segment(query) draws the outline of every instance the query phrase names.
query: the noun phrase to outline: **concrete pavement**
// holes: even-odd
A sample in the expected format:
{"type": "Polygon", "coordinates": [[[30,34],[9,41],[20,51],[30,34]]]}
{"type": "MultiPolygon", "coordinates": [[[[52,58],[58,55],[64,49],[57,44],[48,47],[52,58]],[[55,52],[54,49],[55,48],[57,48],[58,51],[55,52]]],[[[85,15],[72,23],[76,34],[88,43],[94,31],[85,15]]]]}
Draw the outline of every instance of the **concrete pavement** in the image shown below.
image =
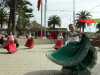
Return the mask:
{"type": "MultiPolygon", "coordinates": [[[[55,51],[52,47],[55,45],[53,44],[45,44],[43,45],[35,45],[34,48],[31,49],[27,49],[29,48],[23,46],[19,46],[18,51],[18,52],[12,54],[8,54],[6,49],[1,49],[0,47],[0,75],[66,75],[64,74],[60,71],[62,67],[61,66],[56,64],[52,62],[45,56],[46,52],[51,52],[55,51]]],[[[99,48],[97,48],[98,54],[98,59],[97,64],[92,70],[93,74],[91,75],[100,75],[100,50],[99,48]]]]}

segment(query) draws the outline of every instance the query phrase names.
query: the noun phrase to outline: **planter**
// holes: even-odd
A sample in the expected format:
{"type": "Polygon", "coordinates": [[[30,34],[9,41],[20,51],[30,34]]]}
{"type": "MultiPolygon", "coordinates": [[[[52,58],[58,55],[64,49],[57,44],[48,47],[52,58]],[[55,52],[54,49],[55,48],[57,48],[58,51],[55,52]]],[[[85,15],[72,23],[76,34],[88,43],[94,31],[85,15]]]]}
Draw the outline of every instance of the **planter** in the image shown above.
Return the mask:
{"type": "Polygon", "coordinates": [[[5,39],[5,35],[0,35],[1,38],[3,36],[5,39]]]}
{"type": "Polygon", "coordinates": [[[46,37],[46,39],[53,39],[53,37],[46,37]]]}
{"type": "Polygon", "coordinates": [[[36,39],[43,39],[43,37],[41,37],[37,36],[36,39]]]}
{"type": "Polygon", "coordinates": [[[26,38],[26,36],[18,36],[18,38],[26,38]]]}
{"type": "Polygon", "coordinates": [[[94,40],[100,40],[100,38],[91,38],[94,40]]]}

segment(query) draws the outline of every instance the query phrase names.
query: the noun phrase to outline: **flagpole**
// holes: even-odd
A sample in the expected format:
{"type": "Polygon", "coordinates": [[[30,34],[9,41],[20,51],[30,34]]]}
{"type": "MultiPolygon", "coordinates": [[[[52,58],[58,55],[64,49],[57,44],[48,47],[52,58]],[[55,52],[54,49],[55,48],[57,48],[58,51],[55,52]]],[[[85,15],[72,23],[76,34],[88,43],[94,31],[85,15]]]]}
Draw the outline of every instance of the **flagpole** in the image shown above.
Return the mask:
{"type": "Polygon", "coordinates": [[[75,27],[75,0],[73,0],[73,23],[75,27]]]}
{"type": "Polygon", "coordinates": [[[41,38],[42,36],[42,10],[43,12],[42,7],[42,0],[41,1],[41,38]]]}
{"type": "Polygon", "coordinates": [[[44,13],[44,36],[46,39],[46,6],[47,0],[45,0],[45,6],[44,10],[45,8],[44,13]]]}

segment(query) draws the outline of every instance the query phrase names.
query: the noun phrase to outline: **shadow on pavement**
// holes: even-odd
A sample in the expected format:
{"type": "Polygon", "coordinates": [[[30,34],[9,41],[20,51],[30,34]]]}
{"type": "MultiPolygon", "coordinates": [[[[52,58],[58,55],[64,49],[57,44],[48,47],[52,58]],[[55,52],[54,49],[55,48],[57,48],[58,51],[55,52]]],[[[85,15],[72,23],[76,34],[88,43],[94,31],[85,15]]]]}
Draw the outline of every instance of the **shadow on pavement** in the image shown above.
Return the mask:
{"type": "Polygon", "coordinates": [[[41,71],[37,71],[29,72],[23,75],[67,75],[63,73],[59,70],[39,70],[41,71]]]}
{"type": "Polygon", "coordinates": [[[0,54],[10,54],[7,52],[0,52],[0,54]]]}
{"type": "Polygon", "coordinates": [[[42,49],[54,49],[52,48],[39,48],[42,49]]]}
{"type": "Polygon", "coordinates": [[[26,50],[30,48],[28,48],[18,48],[18,50],[26,50]]]}
{"type": "Polygon", "coordinates": [[[26,51],[29,52],[39,52],[37,51],[26,51]]]}
{"type": "Polygon", "coordinates": [[[39,51],[42,52],[54,52],[56,50],[50,50],[48,51],[39,51]]]}
{"type": "Polygon", "coordinates": [[[49,52],[54,52],[56,50],[48,50],[50,51],[46,51],[49,52]]]}
{"type": "Polygon", "coordinates": [[[56,50],[51,50],[47,51],[26,51],[29,52],[44,52],[42,53],[46,52],[44,53],[50,52],[54,52],[56,50]]]}

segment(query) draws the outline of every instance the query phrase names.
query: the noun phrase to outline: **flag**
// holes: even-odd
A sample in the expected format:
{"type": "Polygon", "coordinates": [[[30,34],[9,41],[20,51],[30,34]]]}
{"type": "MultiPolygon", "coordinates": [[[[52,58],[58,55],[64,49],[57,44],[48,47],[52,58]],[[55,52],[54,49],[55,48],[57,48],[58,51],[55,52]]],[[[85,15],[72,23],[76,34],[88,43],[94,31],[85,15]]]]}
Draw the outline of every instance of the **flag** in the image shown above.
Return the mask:
{"type": "Polygon", "coordinates": [[[38,0],[37,4],[38,12],[40,10],[40,6],[41,0],[38,0]]]}
{"type": "Polygon", "coordinates": [[[87,20],[83,19],[78,19],[78,21],[88,23],[100,23],[100,19],[85,19],[87,20]]]}

